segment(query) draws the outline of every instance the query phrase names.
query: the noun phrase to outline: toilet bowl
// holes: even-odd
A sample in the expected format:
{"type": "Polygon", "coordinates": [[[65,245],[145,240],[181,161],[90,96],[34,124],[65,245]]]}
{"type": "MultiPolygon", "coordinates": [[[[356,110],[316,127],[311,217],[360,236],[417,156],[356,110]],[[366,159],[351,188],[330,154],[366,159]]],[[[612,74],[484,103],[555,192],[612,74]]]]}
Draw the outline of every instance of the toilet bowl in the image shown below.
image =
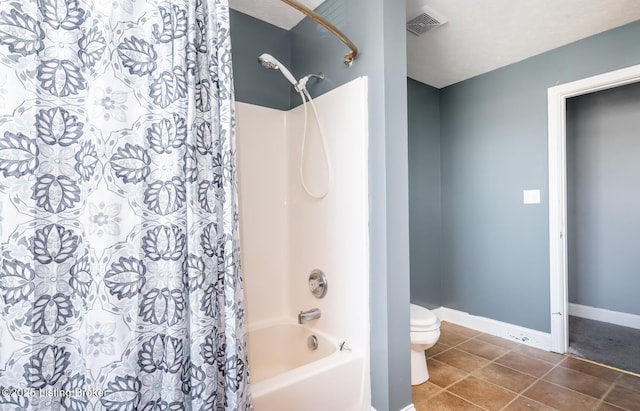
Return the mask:
{"type": "Polygon", "coordinates": [[[411,304],[410,309],[410,322],[411,328],[410,332],[411,350],[411,385],[420,385],[429,379],[429,375],[426,362],[425,351],[435,345],[440,335],[440,321],[436,315],[427,309],[421,306],[411,304]]]}

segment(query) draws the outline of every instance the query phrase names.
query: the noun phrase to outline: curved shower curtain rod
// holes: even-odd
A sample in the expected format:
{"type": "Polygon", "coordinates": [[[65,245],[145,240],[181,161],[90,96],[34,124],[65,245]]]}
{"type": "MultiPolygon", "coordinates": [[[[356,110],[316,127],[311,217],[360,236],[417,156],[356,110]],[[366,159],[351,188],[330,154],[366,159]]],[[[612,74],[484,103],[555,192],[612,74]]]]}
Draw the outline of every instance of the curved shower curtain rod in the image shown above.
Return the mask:
{"type": "Polygon", "coordinates": [[[352,50],[352,51],[344,56],[344,63],[350,68],[358,53],[358,50],[354,43],[339,30],[334,26],[309,8],[293,0],[280,0],[303,13],[324,27],[328,30],[352,50]]]}

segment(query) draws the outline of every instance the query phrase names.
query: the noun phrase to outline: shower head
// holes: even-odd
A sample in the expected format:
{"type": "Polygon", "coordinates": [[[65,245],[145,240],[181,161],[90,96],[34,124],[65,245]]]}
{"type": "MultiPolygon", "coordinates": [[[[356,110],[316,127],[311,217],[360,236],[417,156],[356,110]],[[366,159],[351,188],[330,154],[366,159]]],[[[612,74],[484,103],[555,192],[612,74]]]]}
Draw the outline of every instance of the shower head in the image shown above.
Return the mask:
{"type": "Polygon", "coordinates": [[[264,53],[258,57],[258,61],[264,68],[271,69],[278,69],[279,67],[278,65],[279,63],[274,57],[269,54],[265,53],[264,53]]]}
{"type": "Polygon", "coordinates": [[[297,86],[297,82],[293,76],[287,68],[281,63],[271,55],[266,53],[262,53],[258,58],[258,62],[264,67],[268,69],[276,69],[280,70],[287,80],[295,87],[297,86]]]}

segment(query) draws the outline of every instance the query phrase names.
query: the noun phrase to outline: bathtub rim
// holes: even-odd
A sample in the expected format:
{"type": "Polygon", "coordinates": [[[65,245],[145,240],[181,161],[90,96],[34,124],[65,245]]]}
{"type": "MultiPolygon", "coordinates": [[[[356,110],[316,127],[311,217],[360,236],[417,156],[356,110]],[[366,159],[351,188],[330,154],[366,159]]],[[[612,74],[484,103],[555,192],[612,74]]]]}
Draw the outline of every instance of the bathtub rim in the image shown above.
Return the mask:
{"type": "MultiPolygon", "coordinates": [[[[289,326],[302,327],[311,332],[319,335],[327,340],[334,346],[335,350],[327,356],[287,371],[256,383],[249,382],[252,395],[256,397],[269,394],[277,390],[282,389],[303,378],[317,375],[323,372],[351,361],[365,361],[364,352],[356,347],[351,347],[347,350],[340,350],[340,341],[333,336],[327,334],[314,327],[309,324],[299,324],[291,318],[282,318],[273,320],[266,321],[246,327],[246,333],[276,326],[284,325],[289,326]]],[[[249,350],[248,343],[247,344],[247,350],[249,350]]]]}

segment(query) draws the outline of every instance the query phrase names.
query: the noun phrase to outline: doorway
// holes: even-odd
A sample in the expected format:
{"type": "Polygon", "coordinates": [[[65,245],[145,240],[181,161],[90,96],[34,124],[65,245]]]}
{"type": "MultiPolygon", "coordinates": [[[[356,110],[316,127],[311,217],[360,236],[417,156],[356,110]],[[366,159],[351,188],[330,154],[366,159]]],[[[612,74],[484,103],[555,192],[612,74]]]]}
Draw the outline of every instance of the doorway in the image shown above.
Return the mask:
{"type": "Polygon", "coordinates": [[[569,354],[640,374],[640,301],[638,297],[640,257],[638,252],[640,225],[640,128],[640,82],[638,82],[566,99],[567,121],[566,136],[568,276],[569,354]]]}
{"type": "Polygon", "coordinates": [[[640,65],[623,69],[552,87],[548,89],[548,111],[549,131],[548,135],[549,161],[549,229],[550,251],[551,331],[551,350],[555,352],[564,353],[568,352],[569,344],[568,271],[567,210],[567,143],[566,139],[567,123],[566,102],[568,98],[579,96],[628,84],[640,82],[640,65]]]}

